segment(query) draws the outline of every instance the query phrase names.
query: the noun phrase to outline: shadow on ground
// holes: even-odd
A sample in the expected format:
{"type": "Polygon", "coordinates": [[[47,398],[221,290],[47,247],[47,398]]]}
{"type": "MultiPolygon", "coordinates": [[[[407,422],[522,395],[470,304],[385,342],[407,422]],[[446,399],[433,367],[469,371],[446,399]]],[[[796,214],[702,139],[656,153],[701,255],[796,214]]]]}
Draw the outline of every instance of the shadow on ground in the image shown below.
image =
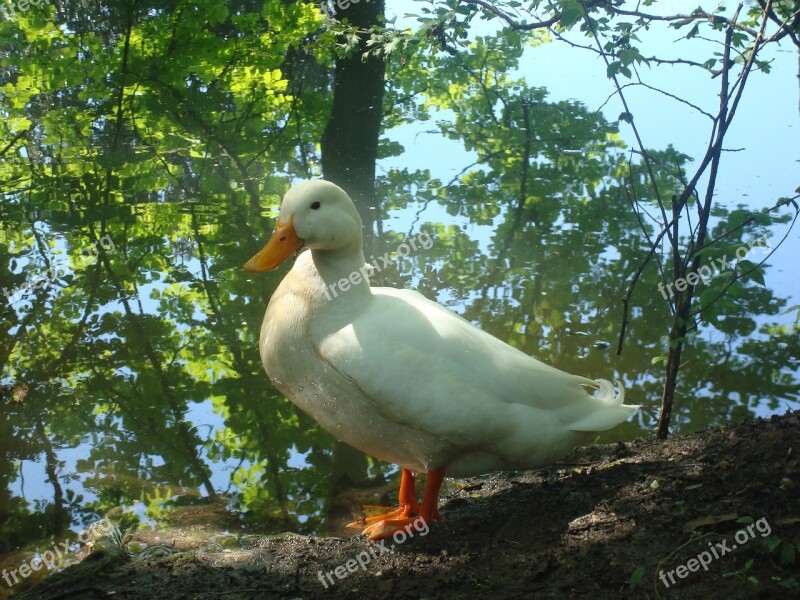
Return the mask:
{"type": "Polygon", "coordinates": [[[383,551],[362,538],[318,538],[289,534],[251,539],[232,548],[209,547],[160,556],[132,557],[118,545],[106,540],[89,558],[12,598],[29,600],[84,599],[234,599],[359,597],[364,598],[592,598],[596,600],[624,598],[800,598],[797,581],[800,547],[800,412],[785,415],[670,439],[664,442],[639,440],[628,444],[587,447],[576,451],[566,461],[539,471],[507,473],[462,481],[456,492],[446,496],[442,511],[445,521],[423,535],[424,529],[394,548],[391,539],[383,551]]]}

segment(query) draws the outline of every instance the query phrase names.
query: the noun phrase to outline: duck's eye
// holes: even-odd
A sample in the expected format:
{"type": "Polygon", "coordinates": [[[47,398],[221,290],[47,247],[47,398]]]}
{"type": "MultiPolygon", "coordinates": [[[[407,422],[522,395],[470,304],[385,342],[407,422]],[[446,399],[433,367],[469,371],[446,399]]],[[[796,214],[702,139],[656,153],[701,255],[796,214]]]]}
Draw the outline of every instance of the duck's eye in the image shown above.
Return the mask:
{"type": "Polygon", "coordinates": [[[312,210],[316,210],[320,208],[320,202],[318,201],[314,201],[310,206],[310,207],[312,210]]]}

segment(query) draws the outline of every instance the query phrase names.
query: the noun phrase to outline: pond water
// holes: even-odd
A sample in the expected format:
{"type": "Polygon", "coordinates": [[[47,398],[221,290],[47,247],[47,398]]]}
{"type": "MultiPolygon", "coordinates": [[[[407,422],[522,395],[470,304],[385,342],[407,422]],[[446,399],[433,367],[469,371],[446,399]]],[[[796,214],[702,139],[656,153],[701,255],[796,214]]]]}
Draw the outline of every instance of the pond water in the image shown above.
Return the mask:
{"type": "MultiPolygon", "coordinates": [[[[348,513],[347,493],[358,486],[387,480],[397,469],[347,448],[301,413],[270,385],[256,348],[263,310],[288,267],[253,277],[240,268],[269,236],[281,194],[300,176],[268,148],[254,152],[245,176],[232,165],[225,143],[202,145],[203,133],[186,120],[161,128],[159,111],[173,108],[162,95],[126,121],[126,134],[114,137],[110,120],[98,116],[99,104],[113,100],[100,83],[67,83],[71,95],[48,108],[6,102],[6,117],[39,119],[36,142],[3,157],[0,244],[0,554],[13,563],[42,545],[110,514],[121,523],[164,527],[181,522],[181,509],[203,506],[221,531],[330,533],[332,520],[348,513]]],[[[397,260],[372,283],[418,289],[499,338],[562,370],[588,376],[619,379],[642,411],[599,441],[630,439],[652,432],[660,400],[669,309],[658,290],[659,274],[652,269],[643,273],[622,355],[615,354],[624,290],[645,249],[623,182],[631,133],[612,124],[619,107],[599,107],[609,94],[603,72],[547,45],[527,50],[515,77],[537,78],[526,105],[544,131],[531,151],[533,209],[515,220],[513,174],[490,160],[471,168],[477,157],[489,156],[490,125],[476,122],[474,137],[445,138],[429,120],[388,127],[384,135],[405,149],[378,161],[379,227],[367,234],[372,256],[395,251],[403,240],[427,231],[434,244],[397,260]],[[572,64],[594,84],[591,90],[550,68],[535,70],[535,62],[572,64]],[[449,195],[436,194],[453,179],[449,195]]],[[[797,409],[799,368],[793,312],[783,312],[799,301],[794,261],[799,237],[795,231],[771,260],[764,287],[748,282],[739,310],[696,334],[681,371],[673,431],[687,432],[736,419],[797,409]]],[[[719,190],[728,211],[743,203],[761,209],[792,193],[799,182],[797,55],[782,50],[774,55],[773,72],[753,83],[730,143],[746,150],[726,157],[719,190]],[[765,113],[763,97],[774,102],[765,113]]],[[[705,141],[700,127],[668,125],[658,104],[636,113],[654,148],[674,147],[696,158],[705,141]]],[[[312,107],[298,118],[312,140],[323,129],[325,111],[312,107]]],[[[270,144],[293,148],[295,133],[277,123],[270,144]]],[[[786,230],[785,222],[765,233],[774,246],[786,230]]],[[[451,105],[434,118],[455,121],[451,105]]],[[[767,252],[756,246],[749,258],[761,260],[767,252]]],[[[495,149],[516,141],[510,133],[495,149]]]]}

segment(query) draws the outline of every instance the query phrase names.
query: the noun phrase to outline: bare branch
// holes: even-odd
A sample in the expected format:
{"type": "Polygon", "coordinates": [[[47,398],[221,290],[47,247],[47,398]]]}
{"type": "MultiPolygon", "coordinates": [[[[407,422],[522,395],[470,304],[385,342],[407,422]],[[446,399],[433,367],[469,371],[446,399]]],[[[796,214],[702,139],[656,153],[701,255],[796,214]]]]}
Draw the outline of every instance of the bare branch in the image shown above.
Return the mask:
{"type": "Polygon", "coordinates": [[[555,13],[553,17],[542,21],[537,21],[530,23],[518,23],[509,15],[498,8],[483,0],[463,0],[462,4],[470,4],[479,6],[503,20],[509,27],[515,30],[528,31],[536,29],[548,28],[557,23],[561,17],[561,13],[555,13]]]}
{"type": "MultiPolygon", "coordinates": [[[[696,111],[712,120],[714,119],[714,116],[687,100],[671,93],[643,82],[641,80],[638,82],[633,82],[625,84],[620,88],[624,90],[629,87],[640,86],[655,92],[662,94],[688,106],[696,111]]],[[[618,91],[613,91],[601,105],[598,110],[598,112],[616,95],[618,94],[618,91]]]]}
{"type": "Polygon", "coordinates": [[[737,22],[738,16],[737,10],[737,17],[730,19],[720,15],[707,12],[698,6],[691,14],[657,15],[647,13],[637,10],[625,10],[615,7],[609,7],[616,15],[633,16],[651,21],[661,21],[680,24],[682,26],[698,21],[707,21],[713,24],[722,25],[737,30],[744,31],[755,38],[757,31],[750,28],[737,22]]]}
{"type": "Polygon", "coordinates": [[[642,273],[653,256],[665,234],[669,232],[673,222],[669,222],[661,231],[657,237],[651,244],[650,249],[634,275],[627,289],[625,297],[622,298],[623,308],[623,317],[620,329],[616,354],[621,355],[624,340],[629,318],[629,314],[630,300],[635,287],[642,273]]]}
{"type": "MultiPolygon", "coordinates": [[[[652,166],[637,127],[631,118],[630,123],[650,179],[653,183],[653,190],[662,213],[663,223],[670,221],[667,217],[663,202],[656,181],[652,166]]],[[[586,22],[592,34],[594,40],[605,63],[608,69],[611,63],[605,50],[604,50],[593,22],[586,16],[586,22]]],[[[632,114],[616,74],[612,74],[611,76],[626,113],[631,116],[632,114]]],[[[677,240],[673,241],[673,235],[667,231],[668,237],[672,246],[676,248],[677,240]]],[[[584,11],[588,14],[588,9],[585,3],[583,3],[584,11]]]]}

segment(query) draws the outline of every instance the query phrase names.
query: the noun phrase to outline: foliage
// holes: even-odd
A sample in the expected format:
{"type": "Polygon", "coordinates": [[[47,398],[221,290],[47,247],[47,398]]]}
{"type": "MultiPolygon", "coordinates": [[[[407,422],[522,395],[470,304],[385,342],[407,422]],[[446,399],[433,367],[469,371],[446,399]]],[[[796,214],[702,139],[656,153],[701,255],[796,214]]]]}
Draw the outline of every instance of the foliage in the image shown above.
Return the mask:
{"type": "MultiPolygon", "coordinates": [[[[559,9],[548,27],[516,27],[501,15],[524,15],[521,3],[429,3],[414,33],[386,27],[367,33],[322,15],[311,2],[97,2],[89,6],[70,0],[36,6],[0,25],[0,287],[10,292],[0,297],[0,536],[7,550],[116,511],[132,522],[139,501],[147,518],[163,524],[184,497],[224,495],[244,523],[268,531],[320,531],[332,507],[341,447],[266,383],[256,349],[263,306],[283,273],[249,279],[239,269],[271,229],[273,211],[292,179],[319,175],[320,141],[330,110],[334,56],[353,52],[342,34],[373,36],[370,52],[388,58],[382,162],[406,152],[391,136],[395,128],[422,122],[472,157],[448,182],[426,170],[387,167],[379,179],[376,253],[395,248],[409,233],[393,226],[391,216],[413,214],[413,223],[436,240],[430,252],[409,256],[374,280],[376,284],[413,285],[509,343],[565,370],[606,377],[613,370],[644,398],[658,394],[662,386],[650,357],[665,350],[664,325],[671,312],[656,292],[638,295],[628,328],[626,363],[602,349],[618,330],[619,297],[664,225],[630,209],[632,188],[640,207],[665,206],[682,193],[689,157],[675,149],[647,150],[651,165],[630,158],[615,124],[577,102],[551,102],[546,91],[508,73],[526,51],[573,28],[590,37],[581,2],[532,3],[534,7],[559,9]],[[46,492],[23,497],[25,468],[41,462],[46,492]],[[473,35],[480,21],[500,18],[507,27],[495,35],[473,35]]],[[[762,287],[754,262],[721,299],[694,305],[721,334],[714,340],[688,333],[697,359],[684,366],[677,391],[688,399],[674,411],[679,424],[692,418],[698,426],[753,412],[766,399],[797,398],[797,380],[784,366],[798,357],[797,330],[757,319],[781,311],[784,301],[762,287]]],[[[623,14],[603,15],[607,5],[588,3],[596,34],[612,36],[602,48],[620,78],[655,60],[636,51],[645,27],[631,14],[629,31],[616,28],[623,14]]],[[[716,212],[711,234],[720,243],[699,250],[709,261],[768,228],[771,219],[743,208],[716,212]]],[[[391,467],[362,461],[349,478],[384,477],[391,467]]],[[[640,289],[655,290],[663,275],[653,262],[639,276],[640,289]]],[[[652,415],[644,411],[626,433],[652,425],[652,415]]],[[[695,18],[698,27],[715,31],[713,20],[695,18]]],[[[722,290],[729,276],[722,273],[711,288],[722,290]]]]}
{"type": "MultiPolygon", "coordinates": [[[[2,303],[2,381],[30,388],[25,399],[3,406],[5,459],[32,460],[41,452],[54,456],[48,475],[55,497],[49,528],[58,533],[73,521],[141,500],[151,504],[166,493],[191,493],[198,488],[213,497],[220,491],[208,463],[230,466],[232,482],[248,482],[246,497],[237,498],[240,509],[258,516],[267,529],[303,528],[288,501],[309,491],[309,472],[285,469],[290,453],[302,453],[310,466],[328,462],[332,440],[273,390],[265,389],[256,349],[262,304],[249,299],[253,285],[262,295],[269,280],[256,284],[234,275],[270,227],[262,208],[277,203],[289,176],[308,177],[311,166],[305,157],[319,137],[328,105],[325,78],[309,76],[326,69],[302,48],[321,20],[312,4],[246,3],[233,8],[219,2],[137,5],[110,2],[94,9],[113,18],[92,20],[77,16],[83,10],[78,3],[44,4],[0,25],[2,61],[0,111],[2,211],[0,286],[9,292],[2,303]],[[72,466],[59,458],[57,449],[88,441],[92,451],[72,466]],[[74,469],[92,493],[74,499],[59,481],[74,469]],[[214,438],[206,437],[205,423],[225,416],[214,438]]],[[[24,504],[9,498],[1,504],[3,540],[27,539],[24,504]]],[[[317,504],[299,507],[300,514],[319,515],[317,504]]],[[[4,471],[1,488],[20,475],[4,471]]],[[[313,529],[319,516],[304,525],[313,529]]]]}

